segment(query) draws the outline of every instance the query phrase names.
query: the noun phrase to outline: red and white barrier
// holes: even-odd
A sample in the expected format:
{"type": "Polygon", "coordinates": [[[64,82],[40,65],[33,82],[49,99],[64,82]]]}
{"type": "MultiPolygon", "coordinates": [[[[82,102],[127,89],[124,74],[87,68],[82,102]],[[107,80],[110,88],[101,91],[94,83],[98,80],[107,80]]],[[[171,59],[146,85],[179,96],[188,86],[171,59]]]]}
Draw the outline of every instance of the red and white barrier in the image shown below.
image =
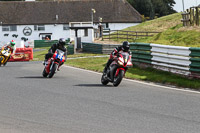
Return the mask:
{"type": "Polygon", "coordinates": [[[16,48],[16,51],[14,56],[11,56],[10,61],[9,59],[10,62],[17,61],[28,61],[33,60],[33,49],[31,48],[16,48]]]}

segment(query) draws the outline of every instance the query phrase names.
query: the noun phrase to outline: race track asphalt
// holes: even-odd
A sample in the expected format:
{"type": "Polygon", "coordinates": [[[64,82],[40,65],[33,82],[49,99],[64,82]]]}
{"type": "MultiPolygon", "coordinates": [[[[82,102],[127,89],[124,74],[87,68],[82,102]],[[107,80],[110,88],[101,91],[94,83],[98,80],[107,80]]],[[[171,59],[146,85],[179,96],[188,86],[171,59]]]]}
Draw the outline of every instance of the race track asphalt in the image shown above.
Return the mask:
{"type": "Polygon", "coordinates": [[[102,86],[100,80],[101,74],[65,66],[62,67],[59,72],[56,73],[52,79],[42,77],[43,66],[41,62],[10,62],[4,67],[0,67],[0,133],[199,133],[200,129],[200,93],[187,91],[176,90],[164,87],[140,83],[129,80],[123,80],[121,84],[117,87],[113,87],[111,83],[107,86],[102,86]]]}

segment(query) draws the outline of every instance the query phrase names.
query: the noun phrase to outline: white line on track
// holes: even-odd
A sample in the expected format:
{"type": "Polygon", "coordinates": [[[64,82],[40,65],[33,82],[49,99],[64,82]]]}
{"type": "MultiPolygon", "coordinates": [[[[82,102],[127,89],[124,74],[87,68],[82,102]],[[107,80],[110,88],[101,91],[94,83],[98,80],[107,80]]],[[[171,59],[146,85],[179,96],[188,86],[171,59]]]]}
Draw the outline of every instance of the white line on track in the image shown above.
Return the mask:
{"type": "MultiPolygon", "coordinates": [[[[194,93],[200,94],[200,92],[195,90],[190,90],[187,88],[177,88],[165,86],[154,84],[156,83],[147,83],[143,81],[140,81],[128,79],[124,78],[124,80],[137,83],[146,85],[150,85],[156,87],[165,88],[166,89],[180,91],[194,93]]],[[[102,73],[96,72],[93,71],[80,68],[78,68],[66,65],[62,65],[65,67],[79,70],[88,72],[97,74],[102,75],[102,73]]]]}

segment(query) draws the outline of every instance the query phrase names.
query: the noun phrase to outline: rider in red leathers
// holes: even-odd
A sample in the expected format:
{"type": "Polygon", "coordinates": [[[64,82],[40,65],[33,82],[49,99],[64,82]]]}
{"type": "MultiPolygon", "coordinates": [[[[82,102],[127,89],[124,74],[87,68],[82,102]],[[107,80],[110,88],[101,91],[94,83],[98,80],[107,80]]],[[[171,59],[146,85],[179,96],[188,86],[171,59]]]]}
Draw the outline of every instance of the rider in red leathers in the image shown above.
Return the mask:
{"type": "Polygon", "coordinates": [[[123,45],[116,48],[111,52],[110,57],[108,61],[104,70],[104,72],[106,72],[109,66],[113,61],[114,59],[120,51],[128,52],[130,56],[131,54],[130,47],[130,43],[127,41],[125,41],[121,44],[123,45]]]}

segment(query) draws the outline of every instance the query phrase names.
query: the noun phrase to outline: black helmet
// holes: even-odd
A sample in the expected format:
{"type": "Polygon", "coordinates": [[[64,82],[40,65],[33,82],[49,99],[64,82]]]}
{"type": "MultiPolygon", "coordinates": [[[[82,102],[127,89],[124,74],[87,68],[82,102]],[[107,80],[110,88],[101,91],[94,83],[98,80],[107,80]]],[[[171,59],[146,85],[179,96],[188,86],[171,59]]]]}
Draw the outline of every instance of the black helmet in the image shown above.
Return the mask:
{"type": "Polygon", "coordinates": [[[64,38],[60,38],[58,43],[60,43],[58,44],[64,46],[66,44],[66,40],[64,38]]]}
{"type": "Polygon", "coordinates": [[[128,51],[130,48],[130,43],[128,41],[124,41],[122,45],[124,51],[128,51]]]}

